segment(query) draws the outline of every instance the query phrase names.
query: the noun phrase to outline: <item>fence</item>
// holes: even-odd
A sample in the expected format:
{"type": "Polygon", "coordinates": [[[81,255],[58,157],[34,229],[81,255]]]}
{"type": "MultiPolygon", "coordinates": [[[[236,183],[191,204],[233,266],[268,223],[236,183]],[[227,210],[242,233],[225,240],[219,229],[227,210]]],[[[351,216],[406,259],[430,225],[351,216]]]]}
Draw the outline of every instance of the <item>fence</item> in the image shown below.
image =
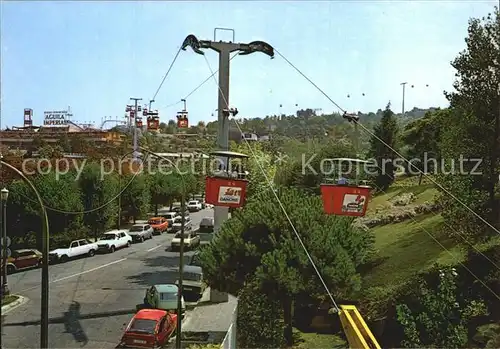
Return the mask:
{"type": "Polygon", "coordinates": [[[237,312],[238,306],[237,304],[233,312],[231,324],[221,345],[220,349],[236,349],[237,347],[237,340],[236,336],[237,326],[237,312]]]}

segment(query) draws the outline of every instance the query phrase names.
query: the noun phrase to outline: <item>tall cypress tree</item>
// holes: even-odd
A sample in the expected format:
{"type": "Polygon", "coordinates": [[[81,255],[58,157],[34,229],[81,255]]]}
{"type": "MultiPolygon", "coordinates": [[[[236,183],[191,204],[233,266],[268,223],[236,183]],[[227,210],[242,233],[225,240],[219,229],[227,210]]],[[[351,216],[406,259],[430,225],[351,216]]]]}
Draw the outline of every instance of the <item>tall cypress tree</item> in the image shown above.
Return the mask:
{"type": "Polygon", "coordinates": [[[369,155],[376,162],[378,169],[377,173],[374,177],[374,182],[377,188],[376,189],[384,191],[387,190],[394,180],[394,176],[396,168],[394,161],[396,155],[393,150],[397,148],[397,139],[399,131],[398,125],[394,114],[390,108],[390,101],[385,108],[381,121],[374,127],[374,136],[371,137],[370,142],[370,148],[369,155]]]}

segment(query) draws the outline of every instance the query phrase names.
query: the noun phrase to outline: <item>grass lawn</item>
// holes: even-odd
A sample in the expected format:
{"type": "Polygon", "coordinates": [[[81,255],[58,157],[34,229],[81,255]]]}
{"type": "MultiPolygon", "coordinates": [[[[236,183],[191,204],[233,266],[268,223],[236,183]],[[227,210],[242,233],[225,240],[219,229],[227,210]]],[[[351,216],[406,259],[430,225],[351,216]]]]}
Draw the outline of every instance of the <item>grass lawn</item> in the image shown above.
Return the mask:
{"type": "Polygon", "coordinates": [[[336,335],[330,334],[320,334],[312,332],[308,333],[301,332],[296,329],[293,330],[294,342],[293,349],[325,349],[344,348],[348,348],[347,343],[340,337],[336,335]]]}
{"type": "Polygon", "coordinates": [[[411,186],[393,187],[389,189],[384,193],[376,196],[371,199],[368,208],[367,214],[374,213],[378,207],[379,210],[385,206],[389,206],[388,204],[389,200],[401,194],[406,193],[413,192],[416,196],[416,200],[411,204],[413,205],[422,204],[427,201],[432,201],[438,192],[433,184],[427,184],[419,186],[417,185],[411,186]]]}
{"type": "Polygon", "coordinates": [[[7,295],[9,296],[5,296],[2,300],[2,306],[8,305],[9,304],[17,300],[20,297],[13,295],[7,295]]]}
{"type": "Polygon", "coordinates": [[[364,274],[364,288],[376,286],[395,286],[406,280],[417,272],[423,271],[431,267],[436,263],[443,265],[456,264],[464,260],[465,251],[453,241],[440,231],[444,223],[441,215],[427,214],[404,222],[377,227],[373,229],[376,239],[375,246],[379,259],[372,268],[364,274]],[[443,249],[430,235],[431,235],[450,252],[443,249]]]}

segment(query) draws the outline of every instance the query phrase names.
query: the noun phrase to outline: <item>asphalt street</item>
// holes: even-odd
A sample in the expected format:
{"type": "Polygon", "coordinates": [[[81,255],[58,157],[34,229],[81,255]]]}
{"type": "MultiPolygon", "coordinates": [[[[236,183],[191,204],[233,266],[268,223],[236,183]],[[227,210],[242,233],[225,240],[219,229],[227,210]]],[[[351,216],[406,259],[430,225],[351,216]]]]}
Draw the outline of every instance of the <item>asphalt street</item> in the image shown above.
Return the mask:
{"type": "MultiPolygon", "coordinates": [[[[136,311],[136,307],[142,303],[146,288],[154,284],[175,282],[178,274],[179,253],[166,251],[174,234],[163,234],[145,242],[136,244],[111,254],[104,254],[70,261],[64,264],[50,265],[49,270],[50,277],[49,316],[49,348],[115,348],[126,326],[136,311]]],[[[40,334],[41,290],[41,270],[37,269],[9,275],[8,281],[11,292],[29,298],[28,302],[7,313],[3,319],[3,348],[39,348],[40,334]]],[[[193,228],[198,227],[201,218],[213,216],[213,210],[209,209],[191,214],[193,228]]],[[[194,252],[185,253],[185,262],[194,252]]]]}

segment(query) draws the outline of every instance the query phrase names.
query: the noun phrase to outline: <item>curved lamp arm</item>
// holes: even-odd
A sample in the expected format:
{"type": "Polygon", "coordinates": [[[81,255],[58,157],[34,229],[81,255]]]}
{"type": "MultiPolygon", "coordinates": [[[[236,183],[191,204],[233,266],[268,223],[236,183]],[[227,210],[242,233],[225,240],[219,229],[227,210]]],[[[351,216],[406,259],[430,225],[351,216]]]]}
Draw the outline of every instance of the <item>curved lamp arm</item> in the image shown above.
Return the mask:
{"type": "Polygon", "coordinates": [[[49,253],[49,224],[46,209],[40,194],[34,185],[20,170],[8,163],[0,159],[0,164],[7,167],[20,176],[23,181],[30,187],[35,194],[40,205],[42,217],[42,280],[41,295],[42,299],[41,304],[41,327],[40,348],[44,349],[48,349],[48,332],[49,316],[48,312],[49,306],[49,282],[48,271],[49,259],[48,261],[49,253]]]}

